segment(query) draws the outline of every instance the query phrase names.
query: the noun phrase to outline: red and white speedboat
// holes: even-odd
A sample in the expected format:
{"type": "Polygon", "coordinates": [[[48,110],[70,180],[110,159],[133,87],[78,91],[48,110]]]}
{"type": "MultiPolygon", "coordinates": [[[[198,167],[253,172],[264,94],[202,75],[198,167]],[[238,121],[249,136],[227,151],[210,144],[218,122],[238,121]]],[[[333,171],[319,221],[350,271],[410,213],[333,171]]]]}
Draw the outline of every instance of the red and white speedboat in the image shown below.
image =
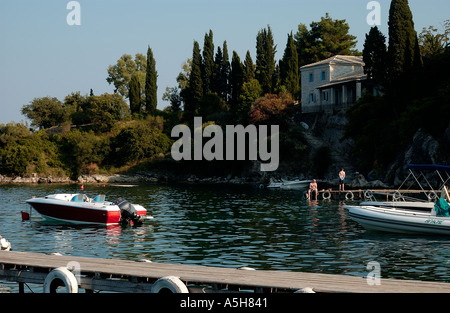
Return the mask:
{"type": "Polygon", "coordinates": [[[140,205],[136,204],[132,204],[125,200],[120,198],[112,202],[105,201],[105,195],[99,195],[94,198],[90,198],[83,194],[53,194],[44,197],[28,199],[26,202],[30,205],[41,215],[46,219],[55,221],[79,224],[103,224],[107,225],[132,222],[135,225],[142,224],[144,218],[148,218],[146,215],[146,209],[140,205]]]}

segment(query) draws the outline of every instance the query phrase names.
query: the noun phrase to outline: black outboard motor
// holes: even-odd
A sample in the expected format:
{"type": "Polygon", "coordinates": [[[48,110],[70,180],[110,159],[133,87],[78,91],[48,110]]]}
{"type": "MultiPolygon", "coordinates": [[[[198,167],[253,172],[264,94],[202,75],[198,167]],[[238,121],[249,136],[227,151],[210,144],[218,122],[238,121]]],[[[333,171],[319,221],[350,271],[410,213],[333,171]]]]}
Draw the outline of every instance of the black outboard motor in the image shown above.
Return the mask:
{"type": "Polygon", "coordinates": [[[135,207],[126,200],[121,198],[118,199],[113,202],[120,208],[121,216],[121,221],[120,219],[121,224],[129,224],[131,220],[132,221],[134,225],[141,225],[143,222],[143,218],[137,214],[135,207]]]}

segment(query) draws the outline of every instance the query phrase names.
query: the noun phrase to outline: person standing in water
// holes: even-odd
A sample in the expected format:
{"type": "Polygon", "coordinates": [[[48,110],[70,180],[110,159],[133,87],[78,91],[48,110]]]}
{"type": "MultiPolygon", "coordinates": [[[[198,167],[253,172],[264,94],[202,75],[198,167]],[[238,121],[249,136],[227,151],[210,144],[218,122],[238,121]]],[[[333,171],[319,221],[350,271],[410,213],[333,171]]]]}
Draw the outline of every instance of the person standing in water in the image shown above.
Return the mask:
{"type": "Polygon", "coordinates": [[[344,186],[345,178],[346,174],[345,173],[344,168],[341,168],[341,171],[339,173],[339,191],[344,191],[344,186]]]}

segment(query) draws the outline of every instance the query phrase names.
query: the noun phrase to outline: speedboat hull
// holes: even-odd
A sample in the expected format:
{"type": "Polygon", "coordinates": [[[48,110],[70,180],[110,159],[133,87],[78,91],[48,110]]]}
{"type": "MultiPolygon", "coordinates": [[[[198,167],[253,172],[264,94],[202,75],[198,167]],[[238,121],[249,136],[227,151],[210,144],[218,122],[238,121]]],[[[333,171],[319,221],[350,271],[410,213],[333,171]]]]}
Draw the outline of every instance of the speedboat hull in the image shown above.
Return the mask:
{"type": "Polygon", "coordinates": [[[412,234],[425,234],[446,235],[450,235],[450,218],[446,217],[437,217],[430,212],[424,212],[391,208],[386,208],[370,206],[344,206],[348,209],[350,218],[355,221],[368,230],[388,232],[412,234]]]}
{"type": "MultiPolygon", "coordinates": [[[[120,208],[118,205],[111,202],[96,202],[90,199],[80,202],[72,200],[79,195],[75,194],[57,194],[39,198],[35,198],[25,201],[30,205],[43,217],[49,220],[77,224],[102,224],[106,225],[119,224],[122,220],[122,213],[120,208]]],[[[142,216],[146,216],[146,209],[139,205],[133,205],[137,215],[142,216]]]]}

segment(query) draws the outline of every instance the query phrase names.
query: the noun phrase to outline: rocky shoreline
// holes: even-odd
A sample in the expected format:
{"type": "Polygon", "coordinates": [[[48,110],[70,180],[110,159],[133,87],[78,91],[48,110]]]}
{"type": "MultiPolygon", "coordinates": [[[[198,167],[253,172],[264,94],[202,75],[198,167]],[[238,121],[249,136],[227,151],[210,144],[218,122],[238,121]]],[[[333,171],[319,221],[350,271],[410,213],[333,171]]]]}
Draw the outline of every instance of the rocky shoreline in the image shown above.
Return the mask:
{"type": "MultiPolygon", "coordinates": [[[[129,184],[152,183],[187,183],[210,184],[250,185],[259,186],[257,187],[267,186],[271,177],[263,176],[258,178],[254,177],[240,177],[228,175],[227,177],[199,177],[195,175],[188,175],[178,176],[171,174],[137,173],[132,175],[122,174],[104,175],[106,174],[81,175],[75,180],[68,177],[39,177],[35,175],[31,177],[10,177],[0,175],[0,183],[5,185],[10,184],[24,185],[31,184],[129,184]]],[[[379,180],[367,181],[362,174],[356,173],[353,175],[348,175],[346,184],[347,188],[362,189],[379,188],[377,189],[393,188],[379,180]]],[[[338,186],[338,179],[334,179],[318,180],[319,184],[319,189],[338,186]]],[[[287,180],[296,178],[284,178],[287,180]]]]}
{"type": "Polygon", "coordinates": [[[219,183],[242,184],[259,183],[256,181],[252,181],[235,177],[213,177],[201,178],[194,175],[190,175],[181,177],[177,177],[173,175],[160,175],[144,173],[132,174],[134,175],[119,174],[107,175],[101,174],[85,175],[81,175],[75,180],[68,177],[39,177],[35,176],[31,177],[10,177],[0,175],[0,184],[127,184],[150,183],[166,183],[175,182],[198,183],[219,183]]]}

